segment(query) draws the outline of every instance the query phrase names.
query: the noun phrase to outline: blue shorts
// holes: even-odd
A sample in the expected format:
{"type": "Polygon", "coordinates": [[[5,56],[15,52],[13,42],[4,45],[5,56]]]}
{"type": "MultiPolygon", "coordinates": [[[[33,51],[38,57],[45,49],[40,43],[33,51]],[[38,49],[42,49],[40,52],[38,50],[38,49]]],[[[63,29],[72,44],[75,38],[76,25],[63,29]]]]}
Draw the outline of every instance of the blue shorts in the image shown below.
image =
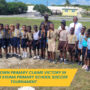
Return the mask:
{"type": "Polygon", "coordinates": [[[33,40],[33,50],[39,49],[40,47],[40,42],[37,40],[33,40]]]}
{"type": "Polygon", "coordinates": [[[41,50],[43,47],[45,50],[46,46],[46,40],[40,40],[40,46],[41,50]]]}
{"type": "Polygon", "coordinates": [[[12,46],[16,48],[17,46],[17,37],[13,37],[12,41],[13,39],[12,43],[13,42],[12,46]]]}
{"type": "Polygon", "coordinates": [[[90,59],[90,50],[87,50],[87,58],[90,59]]]}
{"type": "Polygon", "coordinates": [[[3,39],[2,42],[2,46],[3,48],[7,48],[9,45],[9,39],[3,39]]]}
{"type": "Polygon", "coordinates": [[[21,42],[21,47],[23,48],[27,48],[27,39],[22,39],[21,42]]]}
{"type": "Polygon", "coordinates": [[[17,38],[17,48],[20,48],[20,38],[17,38]]]}
{"type": "Polygon", "coordinates": [[[0,49],[2,46],[2,39],[0,39],[0,49]]]}
{"type": "Polygon", "coordinates": [[[84,58],[86,51],[86,49],[87,47],[83,47],[82,50],[82,54],[84,58]]]}
{"type": "Polygon", "coordinates": [[[13,38],[10,38],[9,41],[9,46],[13,46],[13,38]]]}

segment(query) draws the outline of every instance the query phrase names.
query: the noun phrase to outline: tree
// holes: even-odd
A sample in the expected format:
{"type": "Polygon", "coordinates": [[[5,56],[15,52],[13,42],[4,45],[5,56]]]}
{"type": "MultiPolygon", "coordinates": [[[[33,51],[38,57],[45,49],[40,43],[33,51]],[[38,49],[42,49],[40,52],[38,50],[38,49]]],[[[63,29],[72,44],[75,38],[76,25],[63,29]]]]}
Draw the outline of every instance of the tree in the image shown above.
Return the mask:
{"type": "Polygon", "coordinates": [[[71,5],[69,1],[70,0],[66,0],[66,1],[65,5],[69,5],[67,6],[71,5]]]}
{"type": "Polygon", "coordinates": [[[27,10],[27,5],[21,2],[9,2],[8,5],[8,14],[18,14],[25,13],[27,10]]]}
{"type": "Polygon", "coordinates": [[[7,4],[5,0],[0,0],[0,14],[6,14],[7,12],[7,4]]]}
{"type": "Polygon", "coordinates": [[[34,6],[34,10],[35,10],[41,13],[41,15],[45,14],[46,13],[51,14],[52,13],[50,9],[44,5],[40,4],[41,5],[36,5],[34,6]]]}

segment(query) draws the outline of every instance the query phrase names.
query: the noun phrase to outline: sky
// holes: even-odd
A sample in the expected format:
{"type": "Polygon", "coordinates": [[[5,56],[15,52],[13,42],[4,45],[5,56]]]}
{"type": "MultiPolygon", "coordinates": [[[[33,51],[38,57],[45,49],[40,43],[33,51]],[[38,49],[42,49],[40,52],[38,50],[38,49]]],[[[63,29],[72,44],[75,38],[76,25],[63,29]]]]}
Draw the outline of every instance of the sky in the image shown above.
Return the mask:
{"type": "MultiPolygon", "coordinates": [[[[61,5],[65,4],[65,1],[67,0],[16,0],[17,1],[21,1],[28,4],[42,4],[47,5],[47,1],[48,3],[48,5],[53,5],[53,4],[57,5],[61,5]]],[[[69,0],[71,4],[77,4],[86,5],[90,5],[90,0],[69,0]]],[[[15,1],[15,0],[7,0],[5,1],[10,2],[15,1]]]]}

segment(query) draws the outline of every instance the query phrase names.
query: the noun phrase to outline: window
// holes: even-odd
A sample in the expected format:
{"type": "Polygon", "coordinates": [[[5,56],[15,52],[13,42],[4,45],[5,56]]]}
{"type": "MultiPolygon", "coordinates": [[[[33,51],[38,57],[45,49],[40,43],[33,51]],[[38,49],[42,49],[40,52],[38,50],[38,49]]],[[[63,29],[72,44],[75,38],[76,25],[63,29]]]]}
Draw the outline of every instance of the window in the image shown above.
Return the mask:
{"type": "Polygon", "coordinates": [[[68,10],[65,10],[65,12],[68,12],[68,10]]]}
{"type": "Polygon", "coordinates": [[[75,12],[75,10],[72,10],[72,12],[75,12]]]}

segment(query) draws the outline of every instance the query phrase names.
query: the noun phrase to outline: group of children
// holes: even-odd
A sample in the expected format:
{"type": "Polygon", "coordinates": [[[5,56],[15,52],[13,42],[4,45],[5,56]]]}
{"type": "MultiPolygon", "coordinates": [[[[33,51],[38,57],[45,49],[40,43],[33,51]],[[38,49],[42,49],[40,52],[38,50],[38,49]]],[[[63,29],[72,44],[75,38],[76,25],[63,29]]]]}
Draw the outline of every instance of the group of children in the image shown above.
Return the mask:
{"type": "Polygon", "coordinates": [[[79,66],[81,64],[84,66],[81,68],[88,70],[90,70],[90,30],[89,28],[86,32],[86,28],[87,27],[83,26],[81,32],[78,37],[74,34],[74,28],[73,26],[70,30],[70,32],[66,30],[65,29],[65,23],[61,23],[61,26],[62,30],[54,30],[54,25],[52,22],[49,26],[49,27],[48,31],[45,30],[45,26],[46,25],[42,24],[39,31],[39,27],[36,25],[33,26],[33,30],[34,29],[33,31],[31,26],[22,25],[21,29],[20,26],[20,24],[18,23],[15,25],[11,24],[11,25],[6,24],[5,26],[2,24],[0,24],[0,58],[2,58],[2,50],[3,48],[7,59],[13,57],[19,58],[21,60],[28,57],[28,47],[29,49],[29,57],[32,58],[32,50],[34,54],[34,59],[45,59],[47,52],[47,55],[49,62],[55,62],[56,64],[56,53],[57,47],[56,49],[57,43],[58,40],[59,42],[58,49],[60,52],[60,59],[59,57],[60,63],[64,61],[64,63],[68,63],[71,64],[76,61],[75,60],[76,57],[75,56],[76,52],[78,52],[78,57],[77,57],[79,66]],[[69,55],[70,57],[68,61],[67,59],[67,53],[68,51],[69,53],[68,57],[69,55]],[[58,39],[59,37],[59,41],[58,39]]]}

